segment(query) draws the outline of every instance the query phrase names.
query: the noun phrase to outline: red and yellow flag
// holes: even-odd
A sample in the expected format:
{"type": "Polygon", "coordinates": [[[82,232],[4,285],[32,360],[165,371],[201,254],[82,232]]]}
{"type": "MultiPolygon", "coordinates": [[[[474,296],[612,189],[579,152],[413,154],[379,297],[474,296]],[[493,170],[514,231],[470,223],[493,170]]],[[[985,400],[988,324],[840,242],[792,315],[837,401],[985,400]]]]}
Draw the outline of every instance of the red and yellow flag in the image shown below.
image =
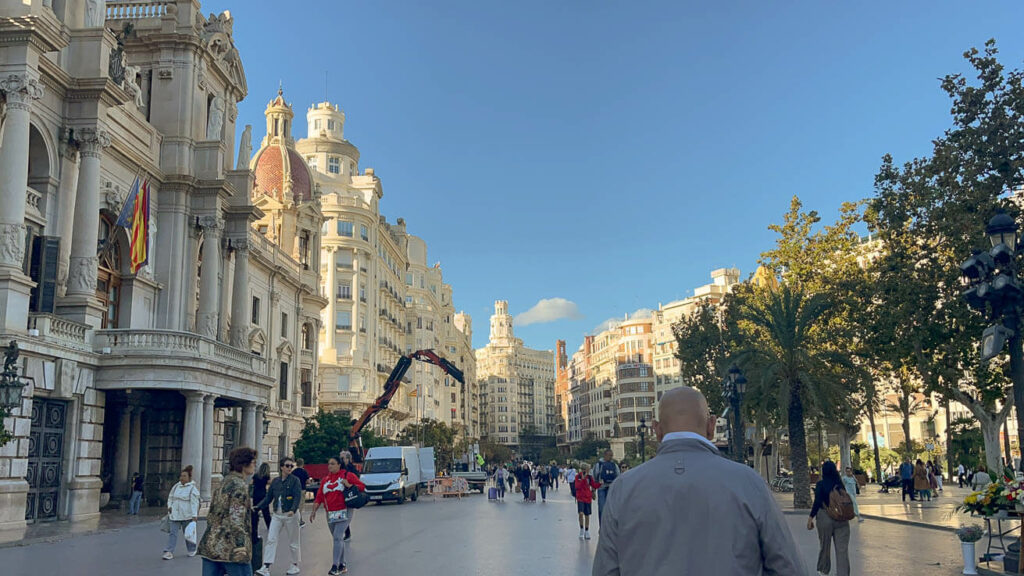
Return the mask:
{"type": "Polygon", "coordinates": [[[130,249],[130,269],[133,274],[148,263],[148,234],[149,212],[149,186],[148,179],[144,180],[137,176],[127,197],[116,224],[128,230],[130,249]]]}

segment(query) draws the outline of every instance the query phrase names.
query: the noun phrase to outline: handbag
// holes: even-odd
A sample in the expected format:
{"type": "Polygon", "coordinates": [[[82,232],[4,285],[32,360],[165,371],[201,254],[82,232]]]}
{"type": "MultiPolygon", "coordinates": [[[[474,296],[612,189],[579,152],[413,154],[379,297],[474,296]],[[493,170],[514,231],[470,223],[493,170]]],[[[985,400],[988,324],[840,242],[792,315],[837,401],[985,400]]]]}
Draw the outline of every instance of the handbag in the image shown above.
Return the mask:
{"type": "Polygon", "coordinates": [[[344,521],[348,519],[348,509],[344,509],[340,510],[332,511],[327,511],[327,520],[329,524],[344,521]]]}
{"type": "Polygon", "coordinates": [[[160,530],[166,533],[170,533],[170,526],[169,515],[165,515],[160,522],[160,530]]]}
{"type": "Polygon", "coordinates": [[[347,508],[356,509],[362,508],[368,502],[368,498],[365,492],[360,490],[357,486],[353,485],[346,488],[344,492],[345,503],[347,508]]]}

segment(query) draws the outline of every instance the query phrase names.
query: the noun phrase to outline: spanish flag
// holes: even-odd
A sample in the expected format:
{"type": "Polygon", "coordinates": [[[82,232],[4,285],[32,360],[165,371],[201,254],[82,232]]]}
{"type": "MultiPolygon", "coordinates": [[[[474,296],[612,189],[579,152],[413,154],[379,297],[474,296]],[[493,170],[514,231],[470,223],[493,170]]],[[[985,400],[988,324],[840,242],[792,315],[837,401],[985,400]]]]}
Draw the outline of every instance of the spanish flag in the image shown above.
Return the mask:
{"type": "Polygon", "coordinates": [[[148,179],[143,180],[140,176],[136,176],[117,221],[116,225],[125,228],[128,232],[130,243],[130,269],[132,274],[137,273],[140,268],[148,263],[148,240],[149,206],[150,202],[148,179]]]}

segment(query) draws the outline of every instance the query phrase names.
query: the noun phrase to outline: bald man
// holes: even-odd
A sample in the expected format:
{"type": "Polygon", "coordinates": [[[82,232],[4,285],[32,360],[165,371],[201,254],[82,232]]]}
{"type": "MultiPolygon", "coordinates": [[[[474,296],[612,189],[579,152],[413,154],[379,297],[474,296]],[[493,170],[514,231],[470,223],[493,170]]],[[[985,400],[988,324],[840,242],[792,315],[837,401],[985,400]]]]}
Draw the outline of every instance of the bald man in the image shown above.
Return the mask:
{"type": "Polygon", "coordinates": [[[660,420],[653,421],[653,428],[661,444],[656,457],[617,479],[610,489],[601,521],[599,541],[592,576],[642,575],[647,576],[678,576],[715,574],[724,576],[769,575],[804,576],[806,570],[784,517],[764,481],[750,468],[721,457],[709,438],[713,437],[715,424],[703,395],[694,388],[682,387],[665,392],[659,405],[660,420]]]}

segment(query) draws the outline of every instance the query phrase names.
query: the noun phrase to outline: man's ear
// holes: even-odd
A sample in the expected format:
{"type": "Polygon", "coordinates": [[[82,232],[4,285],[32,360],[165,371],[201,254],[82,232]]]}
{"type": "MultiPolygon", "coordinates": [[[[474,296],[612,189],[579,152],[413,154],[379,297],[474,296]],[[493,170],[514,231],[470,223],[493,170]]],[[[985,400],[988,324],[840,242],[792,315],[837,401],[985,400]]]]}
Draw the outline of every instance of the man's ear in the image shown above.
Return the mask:
{"type": "Polygon", "coordinates": [[[663,431],[662,433],[660,422],[655,419],[652,422],[651,426],[653,430],[658,441],[661,442],[664,436],[663,431]]]}
{"type": "Polygon", "coordinates": [[[709,416],[705,435],[707,439],[713,441],[715,433],[717,418],[713,415],[709,416]]]}

